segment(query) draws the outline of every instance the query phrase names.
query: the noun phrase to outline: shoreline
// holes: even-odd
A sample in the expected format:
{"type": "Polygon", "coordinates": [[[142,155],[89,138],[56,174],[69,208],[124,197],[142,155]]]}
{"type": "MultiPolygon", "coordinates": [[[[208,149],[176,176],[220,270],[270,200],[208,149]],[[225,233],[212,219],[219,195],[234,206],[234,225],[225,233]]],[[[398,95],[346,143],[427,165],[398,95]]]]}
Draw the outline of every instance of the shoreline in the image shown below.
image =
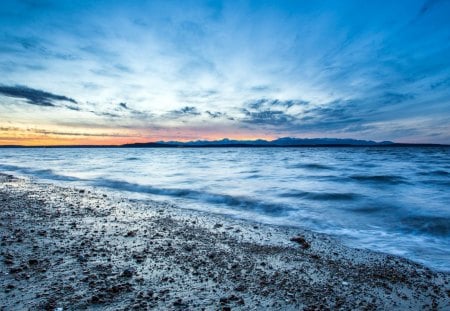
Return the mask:
{"type": "Polygon", "coordinates": [[[149,309],[261,310],[382,309],[427,309],[444,310],[450,307],[450,274],[436,271],[402,258],[369,250],[353,249],[343,245],[327,235],[300,229],[259,224],[204,212],[183,209],[166,202],[135,201],[81,188],[63,187],[26,180],[0,173],[0,232],[1,236],[0,271],[0,310],[44,309],[56,310],[98,309],[102,310],[149,309]]]}

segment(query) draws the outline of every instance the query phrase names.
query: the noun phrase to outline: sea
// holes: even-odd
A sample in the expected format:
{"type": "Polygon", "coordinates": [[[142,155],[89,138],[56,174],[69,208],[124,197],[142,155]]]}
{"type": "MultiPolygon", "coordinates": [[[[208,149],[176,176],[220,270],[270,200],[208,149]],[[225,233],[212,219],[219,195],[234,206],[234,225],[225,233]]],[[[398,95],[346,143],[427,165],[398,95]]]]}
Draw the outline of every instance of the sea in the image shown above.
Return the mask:
{"type": "Polygon", "coordinates": [[[345,147],[249,148],[0,148],[0,171],[45,182],[80,187],[95,187],[134,199],[148,199],[169,201],[183,208],[222,214],[232,217],[280,226],[292,226],[329,234],[352,247],[368,249],[402,256],[439,271],[450,271],[450,147],[345,147]]]}

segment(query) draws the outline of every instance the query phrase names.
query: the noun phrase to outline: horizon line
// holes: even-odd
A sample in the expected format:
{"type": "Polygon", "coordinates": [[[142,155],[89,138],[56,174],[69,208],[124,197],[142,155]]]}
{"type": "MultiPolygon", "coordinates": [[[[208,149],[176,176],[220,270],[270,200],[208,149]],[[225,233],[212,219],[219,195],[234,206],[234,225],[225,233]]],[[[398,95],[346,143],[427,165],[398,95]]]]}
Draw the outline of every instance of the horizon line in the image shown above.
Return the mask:
{"type": "Polygon", "coordinates": [[[170,140],[168,141],[161,140],[157,141],[139,142],[132,142],[120,144],[61,144],[41,145],[1,144],[0,148],[77,148],[75,147],[84,148],[113,148],[153,147],[192,147],[196,148],[207,147],[303,147],[340,147],[368,147],[391,146],[450,146],[450,144],[417,142],[413,143],[409,142],[400,142],[384,140],[377,141],[364,139],[323,137],[315,138],[281,137],[270,140],[260,138],[252,139],[232,139],[226,137],[214,140],[202,139],[183,141],[170,140]],[[316,144],[313,143],[309,144],[269,144],[285,138],[308,141],[309,140],[335,140],[335,142],[316,144]],[[358,142],[367,142],[359,144],[343,143],[348,140],[358,142]],[[219,143],[225,140],[235,142],[229,145],[219,143]],[[189,145],[192,143],[200,143],[202,142],[206,143],[203,145],[189,145]],[[258,142],[265,142],[267,145],[258,144],[258,142]]]}

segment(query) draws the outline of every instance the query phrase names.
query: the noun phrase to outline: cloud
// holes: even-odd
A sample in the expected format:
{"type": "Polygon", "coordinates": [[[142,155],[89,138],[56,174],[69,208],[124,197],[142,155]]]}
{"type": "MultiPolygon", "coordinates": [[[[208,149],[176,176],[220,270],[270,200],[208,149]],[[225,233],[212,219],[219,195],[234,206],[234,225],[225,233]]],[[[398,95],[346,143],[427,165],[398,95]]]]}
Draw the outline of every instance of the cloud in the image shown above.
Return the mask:
{"type": "Polygon", "coordinates": [[[3,37],[7,43],[5,46],[16,53],[28,57],[33,57],[38,56],[44,59],[55,59],[71,61],[78,60],[79,57],[71,53],[66,52],[65,49],[54,45],[55,44],[38,36],[26,36],[4,35],[3,37]]]}
{"type": "MultiPolygon", "coordinates": [[[[239,119],[240,122],[250,125],[256,125],[260,128],[264,128],[281,133],[289,133],[291,134],[306,131],[323,131],[346,132],[366,131],[370,128],[374,127],[369,125],[359,116],[364,112],[368,114],[371,108],[361,105],[362,101],[350,100],[336,100],[319,105],[307,101],[301,100],[260,99],[251,101],[246,103],[246,108],[240,109],[245,117],[239,119]]],[[[404,97],[399,94],[391,95],[386,96],[393,102],[399,101],[404,97]]]]}
{"type": "Polygon", "coordinates": [[[240,121],[247,123],[255,124],[270,125],[280,125],[284,127],[290,126],[295,119],[295,117],[284,112],[285,111],[273,110],[267,110],[252,112],[244,108],[242,111],[246,116],[240,121]]]}
{"type": "Polygon", "coordinates": [[[309,104],[309,102],[307,101],[295,99],[290,100],[286,100],[272,99],[263,98],[261,99],[253,100],[247,103],[247,106],[252,109],[262,109],[263,107],[268,108],[276,107],[283,108],[290,108],[294,106],[305,106],[309,104]]]}
{"type": "Polygon", "coordinates": [[[121,134],[117,133],[100,133],[78,132],[60,131],[56,131],[41,129],[30,129],[26,130],[37,134],[49,135],[70,136],[75,136],[96,137],[134,137],[134,135],[121,134]]]}
{"type": "Polygon", "coordinates": [[[371,108],[363,106],[360,101],[352,100],[336,100],[320,106],[316,106],[305,109],[302,113],[298,115],[298,121],[296,125],[296,129],[322,130],[331,131],[341,131],[346,129],[354,131],[358,129],[360,130],[366,128],[360,123],[365,121],[361,116],[369,113],[371,108]]]}
{"type": "Polygon", "coordinates": [[[411,93],[402,93],[390,92],[386,92],[381,96],[381,100],[383,104],[385,104],[389,105],[401,103],[407,101],[415,99],[415,95],[411,93]]]}
{"type": "Polygon", "coordinates": [[[175,117],[175,118],[179,117],[194,116],[198,116],[202,114],[196,109],[198,108],[191,106],[186,106],[182,108],[177,110],[173,110],[169,112],[166,116],[171,117],[175,117]]]}
{"type": "Polygon", "coordinates": [[[221,112],[217,112],[205,111],[206,114],[210,117],[214,119],[219,118],[225,116],[225,114],[221,112]]]}
{"type": "Polygon", "coordinates": [[[119,108],[123,110],[126,110],[127,112],[140,119],[146,119],[153,118],[154,116],[154,115],[148,112],[138,110],[131,108],[128,104],[124,102],[120,102],[119,104],[119,108]]]}
{"type": "Polygon", "coordinates": [[[76,104],[77,102],[73,99],[62,95],[58,95],[47,92],[26,87],[27,86],[0,86],[0,95],[21,99],[25,99],[28,104],[51,107],[56,106],[54,102],[57,101],[63,101],[72,103],[76,104]]]}
{"type": "Polygon", "coordinates": [[[121,116],[121,115],[114,113],[102,111],[89,110],[87,111],[101,117],[116,118],[122,117],[121,116]]]}
{"type": "Polygon", "coordinates": [[[291,108],[296,107],[307,107],[310,103],[307,101],[295,99],[286,100],[262,98],[261,99],[251,100],[243,105],[247,108],[242,108],[241,112],[246,116],[239,121],[246,123],[262,125],[268,125],[277,127],[281,129],[290,129],[296,126],[296,125],[299,120],[299,112],[290,111],[291,108]]]}

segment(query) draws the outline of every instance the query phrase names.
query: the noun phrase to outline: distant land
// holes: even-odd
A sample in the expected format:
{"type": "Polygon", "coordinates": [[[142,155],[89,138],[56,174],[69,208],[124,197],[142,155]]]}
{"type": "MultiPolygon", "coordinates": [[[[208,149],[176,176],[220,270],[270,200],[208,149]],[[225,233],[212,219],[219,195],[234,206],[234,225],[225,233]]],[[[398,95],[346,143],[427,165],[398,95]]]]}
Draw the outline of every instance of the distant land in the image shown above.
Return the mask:
{"type": "Polygon", "coordinates": [[[446,147],[450,146],[445,144],[413,143],[398,143],[390,141],[385,141],[379,142],[368,140],[347,139],[329,138],[301,138],[283,137],[271,141],[259,139],[255,140],[232,140],[225,138],[221,140],[207,141],[209,140],[200,140],[184,142],[176,141],[163,141],[140,143],[134,143],[119,145],[61,145],[39,146],[5,145],[0,145],[0,147],[7,148],[37,148],[41,147],[54,148],[143,148],[180,148],[184,147],[195,148],[222,147],[374,147],[378,146],[393,147],[446,147]]]}

